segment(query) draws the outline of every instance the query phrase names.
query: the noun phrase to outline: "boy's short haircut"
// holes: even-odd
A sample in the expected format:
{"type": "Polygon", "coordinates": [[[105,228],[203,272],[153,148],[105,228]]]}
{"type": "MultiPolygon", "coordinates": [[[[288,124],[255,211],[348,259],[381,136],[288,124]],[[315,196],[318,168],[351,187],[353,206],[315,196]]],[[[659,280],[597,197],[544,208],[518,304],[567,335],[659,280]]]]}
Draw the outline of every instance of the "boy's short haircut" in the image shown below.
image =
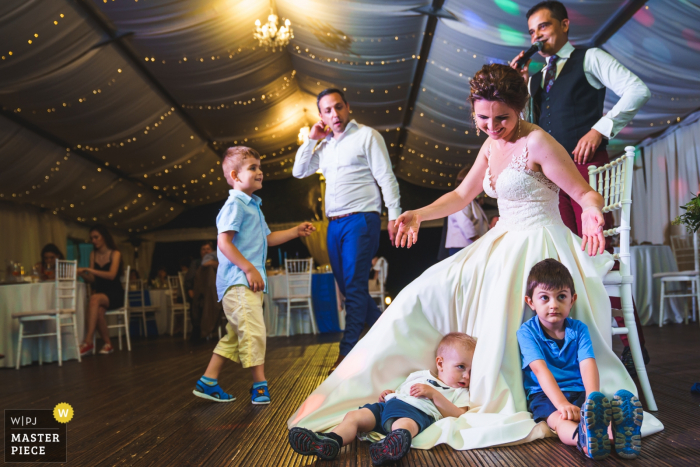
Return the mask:
{"type": "Polygon", "coordinates": [[[447,349],[457,347],[455,346],[460,346],[468,351],[474,351],[476,346],[476,339],[464,333],[458,332],[451,332],[444,336],[441,340],[437,348],[436,355],[441,356],[447,349]]]}
{"type": "Polygon", "coordinates": [[[557,289],[568,288],[573,296],[575,294],[575,290],[572,276],[568,269],[560,262],[552,258],[548,258],[536,264],[530,271],[527,281],[526,296],[532,297],[534,290],[537,286],[545,290],[552,290],[557,289]]]}
{"type": "Polygon", "coordinates": [[[235,146],[227,149],[223,156],[222,167],[226,179],[229,185],[233,186],[233,181],[229,179],[230,173],[233,169],[237,171],[241,168],[246,158],[253,158],[260,161],[261,156],[257,151],[251,148],[243,146],[235,146]]]}

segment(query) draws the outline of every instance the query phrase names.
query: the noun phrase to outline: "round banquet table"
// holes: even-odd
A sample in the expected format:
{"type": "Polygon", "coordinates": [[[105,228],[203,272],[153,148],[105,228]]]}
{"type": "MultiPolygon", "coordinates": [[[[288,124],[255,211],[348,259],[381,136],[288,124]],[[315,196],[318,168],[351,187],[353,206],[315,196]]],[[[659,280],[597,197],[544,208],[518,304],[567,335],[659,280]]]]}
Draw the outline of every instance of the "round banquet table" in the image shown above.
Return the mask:
{"type": "MultiPolygon", "coordinates": [[[[641,245],[630,247],[631,271],[633,275],[633,293],[636,307],[642,325],[649,325],[658,324],[658,318],[660,294],[660,279],[653,279],[652,274],[660,272],[669,272],[678,271],[678,267],[671,248],[666,245],[641,245]]],[[[665,308],[665,323],[682,323],[685,311],[688,306],[688,301],[684,298],[666,299],[665,308]]],[[[678,290],[681,284],[667,284],[667,290],[678,290]]]]}
{"type": "MultiPolygon", "coordinates": [[[[16,355],[19,333],[19,319],[12,319],[12,313],[26,311],[40,311],[55,308],[55,281],[39,283],[10,284],[0,286],[0,352],[6,356],[0,362],[0,367],[13,368],[16,363],[16,355]]],[[[56,338],[49,336],[23,340],[22,350],[21,365],[28,365],[39,360],[39,340],[42,341],[43,362],[54,362],[58,360],[58,352],[56,338]]],[[[86,298],[86,285],[80,281],[77,285],[76,312],[76,322],[78,333],[78,342],[82,342],[85,326],[84,322],[86,298]]],[[[78,358],[78,352],[73,335],[72,327],[67,326],[62,329],[62,361],[78,358]]],[[[55,323],[50,321],[40,321],[31,323],[25,323],[25,329],[28,333],[49,332],[55,331],[55,323]]]]}
{"type": "MultiPolygon", "coordinates": [[[[344,328],[344,311],[338,306],[341,302],[333,274],[329,273],[313,273],[312,278],[312,301],[314,308],[314,313],[317,326],[320,333],[329,332],[341,332],[344,328]]],[[[268,275],[267,291],[264,295],[264,314],[268,337],[286,335],[286,303],[276,301],[287,296],[287,279],[285,274],[268,275]]],[[[312,333],[308,311],[300,312],[300,309],[293,309],[291,314],[290,335],[312,333]]]]}

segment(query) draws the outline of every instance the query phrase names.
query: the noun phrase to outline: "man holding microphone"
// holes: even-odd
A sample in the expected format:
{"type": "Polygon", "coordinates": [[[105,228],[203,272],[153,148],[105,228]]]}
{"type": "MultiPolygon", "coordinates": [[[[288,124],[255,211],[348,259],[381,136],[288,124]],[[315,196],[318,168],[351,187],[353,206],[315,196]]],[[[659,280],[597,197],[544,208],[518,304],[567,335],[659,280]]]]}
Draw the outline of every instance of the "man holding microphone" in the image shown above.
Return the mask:
{"type": "MultiPolygon", "coordinates": [[[[526,14],[531,43],[542,42],[539,54],[546,58],[547,64],[544,69],[530,77],[528,71],[529,60],[522,60],[526,52],[522,52],[511,61],[510,66],[519,71],[527,83],[531,97],[532,121],[553,136],[571,155],[581,175],[588,180],[588,166],[594,165],[598,167],[610,162],[606,148],[608,141],[620,132],[631,120],[650,97],[650,91],[642,81],[603,49],[573,47],[568,38],[570,24],[567,11],[563,4],[557,1],[543,1],[531,8],[526,14]],[[606,87],[621,97],[610,111],[603,115],[606,87]]],[[[582,235],[581,216],[581,207],[564,192],[560,191],[560,213],[565,225],[578,235],[582,235]]],[[[633,374],[634,368],[626,337],[621,335],[625,348],[622,359],[628,370],[633,374]]],[[[635,309],[636,323],[645,359],[648,360],[640,323],[635,309]]],[[[612,215],[608,213],[605,218],[607,230],[612,224],[612,215]]],[[[613,308],[620,308],[619,297],[611,298],[613,308]]],[[[609,236],[606,240],[606,250],[613,253],[609,236]]]]}

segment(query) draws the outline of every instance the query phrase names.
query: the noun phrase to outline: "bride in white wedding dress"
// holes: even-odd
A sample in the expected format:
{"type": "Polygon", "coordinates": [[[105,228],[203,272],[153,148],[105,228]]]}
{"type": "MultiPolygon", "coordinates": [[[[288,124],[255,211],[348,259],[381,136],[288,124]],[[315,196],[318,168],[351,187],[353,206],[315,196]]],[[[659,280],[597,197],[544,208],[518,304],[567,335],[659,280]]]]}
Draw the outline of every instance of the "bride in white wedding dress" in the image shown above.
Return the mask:
{"type": "MultiPolygon", "coordinates": [[[[604,251],[602,198],[585,182],[562,146],[537,126],[519,119],[527,98],[527,90],[519,74],[505,65],[486,65],[472,78],[470,99],[478,128],[488,135],[466,179],[457,188],[423,209],[404,212],[398,219],[397,246],[410,246],[416,242],[421,221],[445,217],[467,206],[482,190],[498,201],[500,219],[495,228],[457,254],[431,267],[402,291],[331,376],[312,393],[287,422],[289,427],[300,426],[316,431],[327,431],[336,426],[347,412],[376,400],[383,390],[396,388],[411,372],[435,367],[435,349],[442,336],[453,331],[465,332],[478,340],[472,366],[470,391],[471,409],[460,417],[439,420],[413,439],[412,447],[426,449],[442,442],[461,450],[523,442],[552,435],[545,422],[536,425],[527,409],[516,330],[531,315],[524,303],[527,276],[533,265],[546,258],[556,258],[571,271],[578,298],[570,316],[588,325],[599,369],[601,391],[609,398],[620,388],[638,395],[636,386],[612,350],[610,302],[601,279],[613,265],[613,258],[604,251]],[[558,207],[558,194],[560,187],[583,207],[583,242],[562,223],[558,207]]],[[[642,436],[664,429],[655,417],[645,412],[642,436]]]]}

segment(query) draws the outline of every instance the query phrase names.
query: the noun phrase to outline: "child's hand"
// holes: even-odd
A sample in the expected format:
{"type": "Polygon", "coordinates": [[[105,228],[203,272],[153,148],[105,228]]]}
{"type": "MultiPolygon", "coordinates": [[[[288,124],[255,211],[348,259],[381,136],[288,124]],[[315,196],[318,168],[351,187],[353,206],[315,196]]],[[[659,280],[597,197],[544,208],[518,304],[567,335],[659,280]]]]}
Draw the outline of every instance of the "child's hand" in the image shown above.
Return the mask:
{"type": "Polygon", "coordinates": [[[384,391],[383,391],[379,397],[378,403],[379,402],[385,402],[385,396],[392,393],[395,393],[395,391],[391,390],[386,390],[384,391]]]}
{"type": "Polygon", "coordinates": [[[307,237],[309,236],[316,230],[314,226],[309,222],[305,222],[300,224],[297,226],[297,233],[298,237],[307,237]]]}
{"type": "Polygon", "coordinates": [[[576,422],[580,421],[580,408],[572,404],[567,402],[566,404],[562,404],[558,409],[560,415],[560,419],[565,420],[570,420],[576,422]]]}
{"type": "Polygon", "coordinates": [[[436,392],[434,388],[426,384],[416,384],[411,387],[410,391],[410,395],[414,397],[423,397],[432,400],[436,392]]]}
{"type": "Polygon", "coordinates": [[[252,267],[250,270],[245,272],[249,285],[249,287],[253,292],[264,291],[265,285],[262,277],[256,268],[252,267]]]}

